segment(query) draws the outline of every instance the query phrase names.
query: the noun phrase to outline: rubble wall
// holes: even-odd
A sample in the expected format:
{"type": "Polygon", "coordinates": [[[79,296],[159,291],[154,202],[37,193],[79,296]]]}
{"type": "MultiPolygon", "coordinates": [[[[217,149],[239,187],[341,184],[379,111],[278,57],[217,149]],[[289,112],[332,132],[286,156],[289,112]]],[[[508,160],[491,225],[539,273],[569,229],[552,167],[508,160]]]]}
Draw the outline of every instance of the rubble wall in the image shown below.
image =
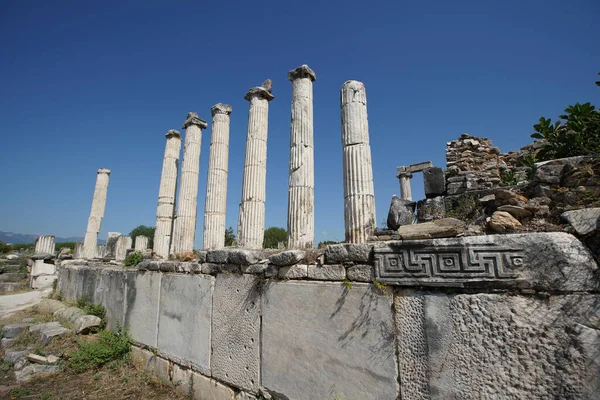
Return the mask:
{"type": "Polygon", "coordinates": [[[162,379],[176,383],[183,394],[193,393],[198,398],[227,399],[253,399],[270,396],[274,399],[334,399],[561,398],[593,399],[600,387],[600,286],[596,261],[578,239],[568,233],[536,233],[524,235],[497,235],[443,239],[380,242],[367,245],[334,244],[318,252],[288,251],[270,256],[260,251],[218,250],[201,253],[199,262],[144,261],[134,269],[107,267],[76,260],[64,263],[59,270],[58,290],[70,301],[82,297],[106,305],[110,327],[127,326],[134,341],[133,361],[162,379]]]}

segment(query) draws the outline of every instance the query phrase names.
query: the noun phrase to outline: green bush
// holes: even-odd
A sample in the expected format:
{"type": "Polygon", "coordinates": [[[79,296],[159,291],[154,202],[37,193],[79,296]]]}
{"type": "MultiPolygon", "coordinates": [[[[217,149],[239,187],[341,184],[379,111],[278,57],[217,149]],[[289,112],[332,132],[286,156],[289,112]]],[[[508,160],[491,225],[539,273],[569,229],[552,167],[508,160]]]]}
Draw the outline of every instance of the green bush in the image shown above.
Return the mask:
{"type": "Polygon", "coordinates": [[[9,253],[11,250],[12,252],[12,246],[7,244],[4,242],[0,241],[0,254],[5,253],[9,253]]]}
{"type": "Polygon", "coordinates": [[[133,266],[138,264],[139,263],[143,260],[142,256],[140,252],[133,252],[129,254],[125,258],[124,262],[125,266],[133,266]]]}
{"type": "Polygon", "coordinates": [[[68,354],[68,358],[67,367],[75,372],[80,372],[92,369],[98,368],[107,363],[114,361],[126,359],[129,355],[131,350],[130,339],[128,332],[119,328],[116,334],[110,331],[102,331],[98,334],[97,339],[92,341],[80,340],[79,343],[80,347],[68,354]]]}
{"type": "Polygon", "coordinates": [[[152,227],[143,225],[139,225],[130,232],[129,235],[132,239],[132,243],[136,244],[135,243],[135,240],[137,236],[145,236],[149,238],[148,244],[148,248],[151,249],[153,248],[153,242],[155,230],[155,227],[152,227]]]}

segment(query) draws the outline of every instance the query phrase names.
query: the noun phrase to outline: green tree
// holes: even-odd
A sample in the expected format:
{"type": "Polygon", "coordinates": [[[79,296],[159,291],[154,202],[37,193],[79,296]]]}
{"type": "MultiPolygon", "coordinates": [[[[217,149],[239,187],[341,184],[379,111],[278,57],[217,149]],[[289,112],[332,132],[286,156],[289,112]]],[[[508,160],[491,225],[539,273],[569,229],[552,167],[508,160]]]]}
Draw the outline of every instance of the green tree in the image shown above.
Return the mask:
{"type": "Polygon", "coordinates": [[[73,251],[74,251],[76,243],[74,242],[58,242],[60,243],[56,243],[55,249],[56,251],[60,251],[63,248],[68,248],[73,251]]]}
{"type": "Polygon", "coordinates": [[[0,253],[9,253],[12,249],[12,247],[4,242],[0,241],[0,253]]]}
{"type": "Polygon", "coordinates": [[[225,234],[225,246],[234,246],[236,243],[236,239],[237,239],[232,227],[230,227],[226,229],[225,234]]]}
{"type": "Polygon", "coordinates": [[[147,236],[149,239],[148,246],[149,250],[153,248],[153,241],[155,229],[155,227],[151,227],[143,225],[140,225],[133,229],[129,234],[129,235],[132,239],[132,243],[135,244],[135,238],[138,236],[147,236]]]}
{"type": "Polygon", "coordinates": [[[275,227],[271,227],[266,229],[264,233],[263,248],[277,248],[279,242],[283,242],[285,244],[287,240],[287,231],[283,228],[275,227]]]}

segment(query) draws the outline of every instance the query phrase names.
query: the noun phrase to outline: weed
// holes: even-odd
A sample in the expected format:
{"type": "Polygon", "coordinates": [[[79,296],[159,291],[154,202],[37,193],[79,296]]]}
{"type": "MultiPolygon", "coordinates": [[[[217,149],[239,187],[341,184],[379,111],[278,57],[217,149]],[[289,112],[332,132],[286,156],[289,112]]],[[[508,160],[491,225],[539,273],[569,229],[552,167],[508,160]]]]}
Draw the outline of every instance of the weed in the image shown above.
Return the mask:
{"type": "Polygon", "coordinates": [[[40,399],[42,400],[47,400],[52,398],[52,394],[48,392],[45,393],[40,396],[40,399]]]}
{"type": "Polygon", "coordinates": [[[501,177],[502,181],[501,186],[513,186],[518,184],[518,180],[514,172],[512,171],[509,171],[502,173],[501,177]]]}
{"type": "Polygon", "coordinates": [[[102,331],[97,335],[97,340],[91,341],[79,340],[80,348],[75,350],[70,353],[67,365],[68,368],[75,372],[80,372],[91,369],[98,368],[112,361],[127,359],[131,350],[130,341],[130,337],[127,331],[119,328],[116,334],[110,331],[102,331]]]}
{"type": "Polygon", "coordinates": [[[31,390],[29,389],[21,388],[17,388],[10,391],[9,398],[12,399],[18,399],[25,398],[25,396],[29,396],[31,394],[31,390]]]}
{"type": "Polygon", "coordinates": [[[391,296],[393,293],[392,289],[388,286],[376,280],[373,280],[373,283],[377,290],[378,289],[381,293],[382,294],[391,296]]]}
{"type": "Polygon", "coordinates": [[[142,262],[143,258],[141,253],[136,251],[131,253],[127,255],[124,261],[125,266],[134,266],[142,262]]]}
{"type": "Polygon", "coordinates": [[[184,252],[182,253],[176,253],[174,256],[175,260],[187,262],[196,259],[196,254],[195,256],[194,252],[184,252]]]}
{"type": "Polygon", "coordinates": [[[352,285],[351,281],[347,280],[349,279],[344,279],[343,283],[348,289],[352,289],[353,285],[352,285]]]}
{"type": "Polygon", "coordinates": [[[12,369],[12,364],[9,362],[5,362],[7,361],[0,360],[0,374],[4,375],[5,374],[9,373],[12,369]]]}
{"type": "Polygon", "coordinates": [[[106,326],[106,308],[102,304],[89,302],[88,302],[83,296],[76,301],[76,307],[82,309],[85,314],[89,315],[93,315],[99,317],[102,321],[98,331],[103,330],[106,326]]]}

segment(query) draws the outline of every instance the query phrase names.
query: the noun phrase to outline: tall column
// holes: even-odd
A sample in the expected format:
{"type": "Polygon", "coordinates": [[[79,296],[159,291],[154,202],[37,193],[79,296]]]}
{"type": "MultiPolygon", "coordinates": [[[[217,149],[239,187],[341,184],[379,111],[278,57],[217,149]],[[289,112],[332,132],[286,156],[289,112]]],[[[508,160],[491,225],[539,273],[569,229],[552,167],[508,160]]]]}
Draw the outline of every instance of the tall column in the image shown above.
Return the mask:
{"type": "Polygon", "coordinates": [[[412,177],[412,173],[408,172],[404,172],[406,173],[399,173],[397,176],[399,180],[400,184],[400,189],[401,199],[410,200],[412,200],[412,197],[410,180],[412,177]]]}
{"type": "Polygon", "coordinates": [[[97,176],[90,215],[88,221],[83,248],[83,258],[88,259],[95,258],[97,251],[97,238],[100,231],[102,219],[104,215],[107,197],[107,190],[109,182],[109,178],[111,171],[107,169],[99,169],[97,172],[97,176]]]}
{"type": "Polygon", "coordinates": [[[195,232],[196,226],[197,204],[200,159],[202,132],[207,126],[206,122],[198,117],[198,114],[194,112],[189,112],[187,118],[183,125],[183,129],[186,129],[180,184],[178,193],[176,218],[174,224],[173,238],[171,249],[172,254],[188,252],[192,252],[194,247],[195,232]]]}
{"type": "Polygon", "coordinates": [[[157,256],[168,259],[172,236],[178,170],[181,145],[181,134],[176,130],[169,130],[166,134],[166,145],[165,149],[159,190],[156,225],[153,244],[153,250],[157,256]]]}
{"type": "Polygon", "coordinates": [[[261,86],[250,89],[245,96],[246,100],[250,102],[244,171],[243,178],[241,203],[239,208],[238,231],[238,246],[252,249],[262,249],[264,234],[266,187],[266,168],[268,125],[268,102],[274,98],[271,92],[271,81],[267,80],[261,86]]]}
{"type": "Polygon", "coordinates": [[[288,78],[292,83],[291,127],[290,132],[290,155],[288,201],[288,218],[287,223],[288,233],[288,248],[312,248],[314,243],[314,151],[313,128],[313,83],[316,79],[315,73],[306,64],[288,72],[288,78]]]}
{"type": "Polygon", "coordinates": [[[341,89],[341,107],[344,185],[345,227],[345,241],[351,243],[365,243],[368,237],[374,230],[376,226],[376,218],[372,167],[366,101],[366,90],[363,83],[356,81],[346,81],[341,89]]]}
{"type": "Polygon", "coordinates": [[[227,189],[229,142],[231,105],[219,103],[211,108],[213,118],[212,125],[206,194],[204,221],[204,230],[203,245],[204,249],[218,249],[224,247],[227,189]]]}

